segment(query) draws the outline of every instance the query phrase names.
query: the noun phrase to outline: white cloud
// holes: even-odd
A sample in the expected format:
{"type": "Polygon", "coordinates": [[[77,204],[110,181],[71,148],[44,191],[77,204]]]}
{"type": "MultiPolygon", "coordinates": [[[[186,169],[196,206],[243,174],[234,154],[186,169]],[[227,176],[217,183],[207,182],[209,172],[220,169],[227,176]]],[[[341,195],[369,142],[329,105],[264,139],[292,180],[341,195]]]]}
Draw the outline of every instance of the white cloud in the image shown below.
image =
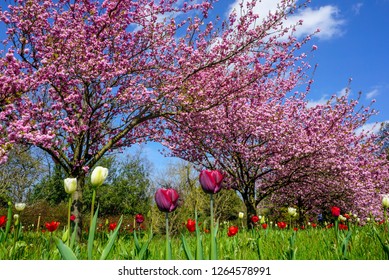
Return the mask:
{"type": "Polygon", "coordinates": [[[382,124],[387,123],[389,123],[389,120],[385,120],[387,121],[371,123],[367,123],[355,130],[355,133],[358,135],[364,132],[368,134],[372,134],[370,133],[376,134],[380,131],[382,124]]]}
{"type": "MultiPolygon", "coordinates": [[[[307,104],[308,109],[309,108],[314,107],[318,105],[323,105],[327,103],[330,99],[328,96],[329,95],[323,95],[320,99],[316,100],[309,100],[307,104]]],[[[346,96],[347,97],[351,92],[351,90],[347,87],[345,87],[337,92],[336,95],[338,97],[342,97],[346,96]]]]}
{"type": "Polygon", "coordinates": [[[361,9],[363,5],[364,4],[360,2],[358,3],[357,3],[353,5],[352,4],[352,9],[355,15],[359,15],[360,13],[360,9],[361,9]]]}
{"type": "MultiPolygon", "coordinates": [[[[328,5],[317,8],[311,8],[309,7],[300,9],[296,13],[289,17],[285,25],[289,26],[296,23],[300,20],[303,20],[303,24],[297,27],[297,29],[294,33],[296,37],[301,37],[312,34],[318,29],[321,31],[315,36],[322,39],[328,39],[342,34],[343,32],[341,28],[345,21],[338,17],[339,10],[336,6],[328,5]]],[[[269,0],[264,0],[259,2],[254,9],[254,13],[260,15],[259,20],[263,20],[268,15],[269,11],[276,12],[279,1],[269,0]]],[[[228,14],[230,13],[235,9],[239,15],[241,11],[240,4],[241,0],[236,0],[229,8],[228,14]]],[[[246,4],[247,0],[245,0],[246,4]]]]}
{"type": "Polygon", "coordinates": [[[318,100],[309,100],[307,104],[307,107],[310,108],[314,107],[318,105],[323,105],[327,103],[328,101],[328,100],[327,96],[324,96],[322,97],[318,100]]]}
{"type": "Polygon", "coordinates": [[[379,90],[377,88],[372,90],[366,94],[366,99],[372,99],[378,95],[379,94],[379,90]]]}

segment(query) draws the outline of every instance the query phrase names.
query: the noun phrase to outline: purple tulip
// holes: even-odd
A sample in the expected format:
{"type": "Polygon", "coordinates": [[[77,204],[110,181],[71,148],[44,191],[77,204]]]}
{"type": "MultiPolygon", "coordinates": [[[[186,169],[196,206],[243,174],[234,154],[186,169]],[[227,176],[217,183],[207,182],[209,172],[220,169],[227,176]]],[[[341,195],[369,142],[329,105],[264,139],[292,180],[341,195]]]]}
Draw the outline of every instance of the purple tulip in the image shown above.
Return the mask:
{"type": "Polygon", "coordinates": [[[199,180],[204,192],[211,194],[213,194],[217,193],[221,190],[222,186],[222,182],[224,177],[222,173],[220,171],[216,170],[204,170],[200,172],[199,180]]]}
{"type": "Polygon", "coordinates": [[[175,210],[177,208],[179,196],[176,190],[169,188],[168,189],[164,188],[161,188],[156,191],[155,196],[155,201],[159,210],[163,212],[171,212],[175,210]]]}

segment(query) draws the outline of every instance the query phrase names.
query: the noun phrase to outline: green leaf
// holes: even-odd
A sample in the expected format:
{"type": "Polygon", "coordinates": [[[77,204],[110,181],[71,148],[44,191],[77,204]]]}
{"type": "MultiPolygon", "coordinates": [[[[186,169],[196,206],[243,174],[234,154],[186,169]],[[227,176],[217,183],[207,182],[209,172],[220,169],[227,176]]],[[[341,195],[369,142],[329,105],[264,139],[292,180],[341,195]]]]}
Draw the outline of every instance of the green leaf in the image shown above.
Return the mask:
{"type": "Polygon", "coordinates": [[[12,217],[12,206],[11,202],[8,202],[8,210],[7,219],[5,235],[4,240],[6,239],[11,227],[12,217]]]}
{"type": "Polygon", "coordinates": [[[182,242],[185,254],[186,254],[188,260],[194,260],[193,256],[187,243],[184,235],[182,233],[182,242]]]}
{"type": "Polygon", "coordinates": [[[70,244],[70,248],[73,248],[75,243],[76,235],[77,233],[78,223],[76,223],[71,237],[70,244]]]}
{"type": "Polygon", "coordinates": [[[139,241],[136,234],[136,233],[135,229],[133,232],[134,238],[134,242],[136,250],[137,255],[140,251],[141,249],[141,247],[139,241]]]}
{"type": "Polygon", "coordinates": [[[92,222],[90,226],[88,238],[87,253],[88,251],[88,260],[92,260],[92,254],[94,239],[95,232],[97,220],[98,214],[99,206],[98,206],[94,215],[92,222]]]}
{"type": "Polygon", "coordinates": [[[100,260],[105,260],[108,256],[112,248],[119,231],[123,218],[123,216],[121,216],[121,217],[118,224],[113,233],[110,237],[106,246],[104,249],[100,258],[100,260]]]}
{"type": "Polygon", "coordinates": [[[202,236],[201,236],[199,227],[198,223],[197,214],[197,210],[195,210],[195,214],[196,232],[196,260],[203,260],[203,255],[202,240],[202,236]]]}
{"type": "Polygon", "coordinates": [[[64,260],[77,260],[77,258],[71,249],[67,246],[57,237],[55,237],[55,242],[58,249],[61,255],[64,260]]]}
{"type": "Polygon", "coordinates": [[[145,254],[147,251],[149,245],[153,237],[153,234],[150,230],[150,236],[147,242],[143,244],[142,248],[141,249],[137,258],[138,260],[142,260],[143,259],[145,254]]]}

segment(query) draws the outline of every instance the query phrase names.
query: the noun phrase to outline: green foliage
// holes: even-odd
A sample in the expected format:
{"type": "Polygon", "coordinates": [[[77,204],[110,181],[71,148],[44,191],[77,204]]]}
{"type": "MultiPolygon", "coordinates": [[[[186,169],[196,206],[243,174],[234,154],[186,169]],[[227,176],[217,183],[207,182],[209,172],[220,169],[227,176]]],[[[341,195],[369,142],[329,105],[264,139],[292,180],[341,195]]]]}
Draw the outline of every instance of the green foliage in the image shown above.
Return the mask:
{"type": "Polygon", "coordinates": [[[30,197],[30,202],[36,202],[44,200],[45,201],[52,205],[56,205],[62,202],[67,200],[68,195],[64,190],[64,179],[67,178],[66,174],[62,167],[58,164],[54,164],[53,170],[51,170],[34,186],[33,191],[30,197]]]}
{"type": "MultiPolygon", "coordinates": [[[[96,200],[100,207],[100,215],[109,216],[124,214],[128,214],[147,213],[150,208],[150,204],[151,200],[149,192],[151,184],[149,172],[148,162],[139,155],[139,154],[127,157],[126,161],[118,162],[112,157],[107,157],[102,159],[98,164],[109,169],[109,173],[108,178],[102,186],[97,187],[96,192],[97,193],[96,200]]],[[[84,192],[84,205],[85,209],[90,209],[90,205],[92,198],[92,189],[88,180],[86,183],[86,188],[84,192]]]]}

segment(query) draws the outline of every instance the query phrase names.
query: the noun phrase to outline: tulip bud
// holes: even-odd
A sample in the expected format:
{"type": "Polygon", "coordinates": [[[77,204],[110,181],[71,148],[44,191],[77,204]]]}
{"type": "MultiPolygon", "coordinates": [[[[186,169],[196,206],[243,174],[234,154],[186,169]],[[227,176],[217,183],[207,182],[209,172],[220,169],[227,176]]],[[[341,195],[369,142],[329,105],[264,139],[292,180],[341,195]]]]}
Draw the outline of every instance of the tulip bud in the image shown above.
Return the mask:
{"type": "Polygon", "coordinates": [[[176,190],[169,188],[168,189],[164,188],[161,188],[156,191],[155,196],[155,201],[159,210],[163,212],[171,212],[175,210],[177,208],[179,196],[176,190]]]}
{"type": "Polygon", "coordinates": [[[19,223],[19,215],[18,214],[14,214],[13,218],[14,220],[14,224],[16,227],[19,223]]]}
{"type": "Polygon", "coordinates": [[[66,193],[71,194],[75,192],[77,188],[77,179],[75,178],[66,178],[64,181],[64,185],[65,191],[66,193]]]}
{"type": "Polygon", "coordinates": [[[15,209],[18,211],[23,211],[25,209],[26,205],[25,203],[15,203],[15,209]]]}
{"type": "Polygon", "coordinates": [[[382,205],[385,209],[389,208],[389,195],[384,195],[382,201],[382,205]]]}
{"type": "Polygon", "coordinates": [[[238,216],[241,220],[242,218],[243,220],[244,214],[243,212],[239,212],[238,216]]]}
{"type": "Polygon", "coordinates": [[[108,169],[100,166],[97,166],[93,171],[91,177],[91,183],[93,187],[97,187],[102,185],[107,177],[108,175],[108,169]]]}
{"type": "Polygon", "coordinates": [[[220,171],[216,170],[204,170],[200,172],[199,179],[201,185],[203,190],[207,193],[212,194],[218,193],[221,190],[222,186],[222,182],[224,177],[220,171]]]}

